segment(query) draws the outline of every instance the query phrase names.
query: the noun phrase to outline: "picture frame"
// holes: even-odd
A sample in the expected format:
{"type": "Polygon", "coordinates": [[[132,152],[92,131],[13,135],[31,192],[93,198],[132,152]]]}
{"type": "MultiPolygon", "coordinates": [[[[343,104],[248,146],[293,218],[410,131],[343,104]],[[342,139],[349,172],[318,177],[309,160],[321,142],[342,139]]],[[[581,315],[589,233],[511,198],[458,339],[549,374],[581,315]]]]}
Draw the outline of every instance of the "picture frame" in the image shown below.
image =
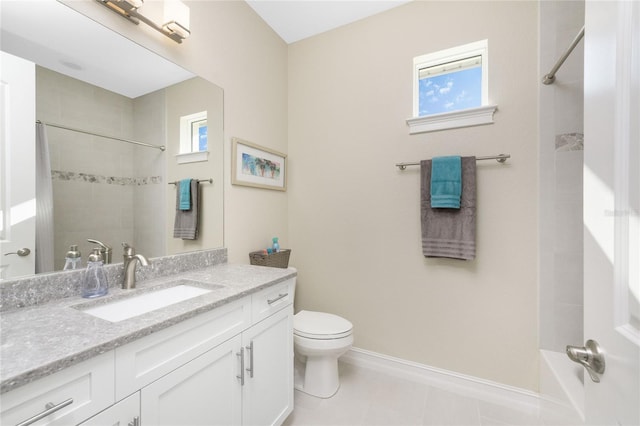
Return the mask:
{"type": "Polygon", "coordinates": [[[286,166],[287,155],[271,149],[266,148],[248,141],[233,137],[232,146],[231,184],[282,191],[286,191],[287,173],[287,164],[286,166]]]}

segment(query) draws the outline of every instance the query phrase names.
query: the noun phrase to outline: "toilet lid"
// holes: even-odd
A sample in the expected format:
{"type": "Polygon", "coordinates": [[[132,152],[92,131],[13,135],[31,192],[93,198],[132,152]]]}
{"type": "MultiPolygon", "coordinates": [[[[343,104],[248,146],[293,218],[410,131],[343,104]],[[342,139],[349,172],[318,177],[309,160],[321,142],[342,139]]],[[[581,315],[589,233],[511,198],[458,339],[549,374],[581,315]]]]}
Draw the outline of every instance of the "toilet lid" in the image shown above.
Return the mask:
{"type": "Polygon", "coordinates": [[[294,333],[299,336],[311,338],[323,338],[333,339],[347,336],[351,333],[353,326],[351,322],[339,316],[327,313],[301,310],[294,317],[294,333]]]}

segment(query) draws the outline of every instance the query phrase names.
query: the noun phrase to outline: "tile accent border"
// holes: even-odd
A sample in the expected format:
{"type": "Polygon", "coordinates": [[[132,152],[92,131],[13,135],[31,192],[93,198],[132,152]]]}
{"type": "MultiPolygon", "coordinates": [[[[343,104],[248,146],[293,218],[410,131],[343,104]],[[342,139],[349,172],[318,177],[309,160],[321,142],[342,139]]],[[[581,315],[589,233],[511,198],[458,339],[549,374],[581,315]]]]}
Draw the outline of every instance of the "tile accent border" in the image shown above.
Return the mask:
{"type": "Polygon", "coordinates": [[[53,170],[51,172],[53,181],[70,181],[92,183],[111,184],[125,186],[138,186],[152,184],[158,184],[162,183],[162,176],[134,177],[124,177],[106,176],[94,174],[67,171],[53,170]]]}

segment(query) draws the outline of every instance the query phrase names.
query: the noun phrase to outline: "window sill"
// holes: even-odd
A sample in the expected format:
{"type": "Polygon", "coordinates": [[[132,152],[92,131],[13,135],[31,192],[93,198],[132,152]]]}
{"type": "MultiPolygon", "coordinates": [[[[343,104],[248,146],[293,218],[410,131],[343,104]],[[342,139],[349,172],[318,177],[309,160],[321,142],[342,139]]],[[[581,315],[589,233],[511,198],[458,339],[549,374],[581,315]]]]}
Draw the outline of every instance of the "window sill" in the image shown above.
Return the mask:
{"type": "Polygon", "coordinates": [[[493,124],[493,115],[498,106],[491,105],[475,108],[426,116],[406,119],[410,134],[416,134],[457,128],[475,126],[489,124],[493,124]]]}
{"type": "Polygon", "coordinates": [[[208,151],[202,151],[201,152],[183,153],[176,155],[177,164],[182,164],[208,161],[208,157],[209,153],[208,151]]]}

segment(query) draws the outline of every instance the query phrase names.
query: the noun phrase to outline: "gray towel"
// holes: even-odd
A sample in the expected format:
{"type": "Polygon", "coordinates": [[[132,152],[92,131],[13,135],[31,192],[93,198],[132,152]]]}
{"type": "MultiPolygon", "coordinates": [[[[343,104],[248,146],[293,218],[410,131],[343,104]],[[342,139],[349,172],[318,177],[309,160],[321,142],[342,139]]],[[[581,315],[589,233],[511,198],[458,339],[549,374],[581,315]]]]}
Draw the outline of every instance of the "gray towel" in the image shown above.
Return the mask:
{"type": "Polygon", "coordinates": [[[176,188],[176,212],[174,224],[174,238],[179,238],[187,240],[194,240],[198,238],[199,206],[200,202],[199,195],[199,184],[197,179],[191,179],[191,210],[180,210],[180,194],[179,187],[176,188]]]}
{"type": "Polygon", "coordinates": [[[476,157],[462,157],[462,191],[460,209],[437,208],[431,209],[430,181],[432,160],[421,160],[421,210],[422,244],[424,257],[441,257],[465,260],[471,260],[475,258],[475,228],[476,206],[476,157]]]}

